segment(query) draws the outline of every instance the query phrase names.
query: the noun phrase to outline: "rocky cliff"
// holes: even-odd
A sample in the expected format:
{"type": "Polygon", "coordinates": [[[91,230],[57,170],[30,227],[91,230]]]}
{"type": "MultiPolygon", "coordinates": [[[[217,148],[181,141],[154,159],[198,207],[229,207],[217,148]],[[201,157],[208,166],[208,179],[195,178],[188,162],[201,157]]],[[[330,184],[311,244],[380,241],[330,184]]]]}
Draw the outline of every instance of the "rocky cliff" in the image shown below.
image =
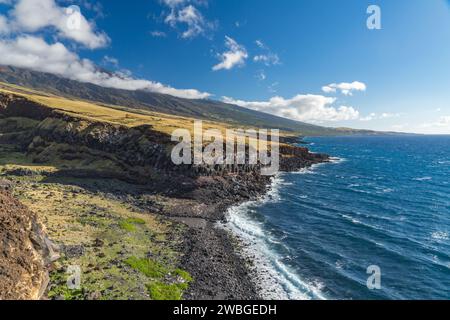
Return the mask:
{"type": "MultiPolygon", "coordinates": [[[[187,176],[223,176],[229,173],[257,173],[259,167],[250,165],[230,166],[226,165],[206,166],[175,166],[170,159],[170,154],[173,144],[168,135],[154,130],[148,125],[130,128],[125,126],[105,122],[88,120],[67,114],[15,95],[0,94],[0,114],[3,118],[0,129],[1,136],[0,140],[18,142],[22,144],[27,151],[35,156],[36,162],[43,162],[48,161],[49,153],[61,152],[67,160],[83,157],[83,152],[113,162],[128,179],[138,180],[152,177],[154,170],[163,171],[168,174],[178,173],[187,176]]],[[[282,145],[280,150],[281,154],[280,165],[282,171],[292,171],[317,162],[325,161],[328,156],[310,153],[308,149],[289,145],[282,145]]],[[[108,167],[103,169],[108,172],[108,167]]]]}
{"type": "Polygon", "coordinates": [[[0,190],[0,296],[0,300],[33,300],[42,298],[49,282],[47,266],[58,257],[54,247],[46,235],[35,214],[29,210],[19,202],[12,197],[7,191],[0,190]]]}

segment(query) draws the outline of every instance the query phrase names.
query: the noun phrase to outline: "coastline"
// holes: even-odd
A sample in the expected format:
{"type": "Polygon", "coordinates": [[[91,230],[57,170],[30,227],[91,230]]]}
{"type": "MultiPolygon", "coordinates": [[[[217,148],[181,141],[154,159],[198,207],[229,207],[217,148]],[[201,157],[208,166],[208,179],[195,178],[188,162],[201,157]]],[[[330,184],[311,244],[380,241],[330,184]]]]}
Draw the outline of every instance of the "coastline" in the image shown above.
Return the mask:
{"type": "MultiPolygon", "coordinates": [[[[181,266],[192,274],[196,280],[185,294],[184,299],[209,299],[215,300],[220,299],[237,300],[310,299],[307,294],[297,289],[293,284],[302,288],[316,299],[325,299],[318,288],[310,287],[294,274],[289,271],[287,267],[281,264],[277,267],[284,274],[282,278],[267,266],[272,263],[265,258],[266,251],[254,250],[254,239],[247,239],[229,220],[238,218],[245,219],[245,211],[251,205],[263,205],[267,201],[279,201],[279,189],[283,184],[283,175],[289,172],[282,172],[268,181],[264,190],[250,199],[237,201],[222,207],[218,216],[211,221],[205,220],[202,224],[199,219],[187,218],[177,220],[189,226],[189,234],[186,238],[185,257],[181,266]],[[291,291],[287,294],[285,288],[291,291]]],[[[335,160],[331,158],[324,161],[308,164],[291,173],[305,173],[324,163],[331,163],[335,160]]],[[[257,233],[264,230],[250,230],[257,233]]],[[[246,221],[246,223],[254,223],[254,221],[246,221]]]]}
{"type": "MultiPolygon", "coordinates": [[[[147,126],[129,128],[123,125],[96,121],[67,114],[17,96],[0,96],[3,104],[0,113],[3,121],[9,123],[0,137],[5,146],[3,156],[5,164],[4,177],[17,182],[13,188],[16,194],[28,193],[22,199],[48,221],[49,236],[64,249],[65,259],[51,275],[51,297],[60,297],[65,294],[63,277],[65,265],[80,263],[89,275],[91,288],[79,294],[67,296],[76,299],[95,299],[99,297],[124,298],[151,298],[145,285],[149,280],[146,274],[128,264],[129,259],[151,259],[169,264],[166,274],[179,267],[191,274],[193,280],[183,295],[184,299],[205,299],[250,300],[260,298],[248,267],[252,261],[238,253],[239,242],[232,234],[215,226],[219,222],[224,222],[229,208],[263,197],[270,189],[270,178],[260,174],[258,168],[247,165],[229,168],[225,165],[213,167],[201,166],[176,166],[171,160],[168,151],[173,146],[170,137],[147,126]],[[131,287],[109,285],[110,279],[122,279],[116,269],[124,270],[138,280],[139,286],[132,289],[133,281],[124,280],[131,287]],[[71,222],[66,234],[58,234],[60,227],[60,212],[63,208],[71,222]],[[95,279],[104,266],[97,266],[103,259],[110,273],[103,283],[97,284],[95,279]],[[47,200],[36,203],[36,188],[47,200]],[[119,240],[124,236],[131,239],[129,248],[119,240]],[[164,235],[165,240],[144,235],[153,233],[164,235]],[[15,117],[27,118],[25,128],[15,117]],[[106,208],[114,202],[114,212],[106,208]],[[148,242],[149,247],[142,246],[143,241],[148,242]],[[187,227],[179,229],[180,222],[187,227]],[[16,157],[8,156],[12,151],[16,157]],[[178,222],[167,227],[173,221],[178,222]]],[[[308,149],[284,142],[280,147],[280,172],[291,172],[330,160],[327,155],[310,153],[308,149]]],[[[173,279],[162,277],[161,281],[172,283],[173,279]]]]}
{"type": "Polygon", "coordinates": [[[280,262],[281,258],[268,247],[268,244],[282,245],[278,240],[266,235],[264,228],[258,219],[249,214],[253,209],[264,205],[268,203],[277,203],[281,201],[280,194],[280,190],[284,185],[288,185],[283,178],[287,174],[313,174],[315,169],[320,166],[327,164],[337,164],[346,160],[342,158],[330,157],[328,161],[312,164],[293,172],[283,172],[272,178],[272,180],[267,192],[256,199],[230,207],[226,212],[224,221],[218,222],[215,226],[226,231],[237,240],[238,244],[236,250],[243,260],[247,262],[247,273],[258,293],[259,297],[265,300],[308,300],[312,299],[327,300],[320,290],[320,285],[312,285],[305,282],[287,266],[280,262]]]}

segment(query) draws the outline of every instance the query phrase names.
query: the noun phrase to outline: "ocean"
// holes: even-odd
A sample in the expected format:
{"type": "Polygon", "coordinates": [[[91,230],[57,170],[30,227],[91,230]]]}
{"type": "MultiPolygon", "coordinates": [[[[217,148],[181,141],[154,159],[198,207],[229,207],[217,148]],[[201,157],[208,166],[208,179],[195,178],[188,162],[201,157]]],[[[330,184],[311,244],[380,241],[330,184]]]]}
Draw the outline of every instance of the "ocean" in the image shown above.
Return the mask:
{"type": "Polygon", "coordinates": [[[241,240],[243,253],[254,262],[253,278],[264,299],[450,299],[450,136],[380,136],[376,137],[334,137],[306,139],[312,152],[326,153],[334,157],[332,163],[319,165],[294,173],[284,173],[274,178],[272,191],[263,198],[230,209],[227,222],[223,227],[229,229],[241,240]],[[369,266],[378,266],[381,288],[370,290],[367,285],[369,266]]]}

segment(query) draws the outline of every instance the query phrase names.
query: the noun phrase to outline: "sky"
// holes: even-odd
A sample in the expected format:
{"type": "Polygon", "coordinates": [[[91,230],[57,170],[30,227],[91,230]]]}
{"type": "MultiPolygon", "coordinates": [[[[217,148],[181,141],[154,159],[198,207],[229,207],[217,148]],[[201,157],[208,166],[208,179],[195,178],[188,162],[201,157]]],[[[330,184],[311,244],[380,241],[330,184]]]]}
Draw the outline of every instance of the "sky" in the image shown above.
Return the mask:
{"type": "Polygon", "coordinates": [[[450,1],[446,0],[295,0],[134,0],[129,2],[98,0],[0,0],[0,64],[17,66],[52,73],[75,80],[94,83],[99,85],[130,90],[149,90],[191,99],[215,99],[292,119],[326,126],[423,133],[450,134],[450,1]],[[371,4],[380,8],[381,29],[369,29],[366,22],[374,14],[366,12],[371,4]]]}

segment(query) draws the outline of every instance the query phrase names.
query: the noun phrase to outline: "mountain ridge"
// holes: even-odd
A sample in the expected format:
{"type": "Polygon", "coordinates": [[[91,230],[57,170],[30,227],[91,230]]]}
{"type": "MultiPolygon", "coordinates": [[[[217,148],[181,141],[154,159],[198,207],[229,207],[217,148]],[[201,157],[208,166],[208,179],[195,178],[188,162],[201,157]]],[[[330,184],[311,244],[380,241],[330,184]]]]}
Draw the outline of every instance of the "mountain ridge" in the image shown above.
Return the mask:
{"type": "Polygon", "coordinates": [[[315,125],[292,120],[214,100],[195,100],[185,99],[163,94],[140,90],[134,91],[102,87],[94,84],[80,82],[60,77],[53,74],[8,66],[0,66],[0,81],[33,89],[38,90],[72,99],[81,99],[109,105],[116,105],[130,108],[157,112],[180,116],[185,116],[205,120],[219,121],[232,124],[273,129],[277,129],[299,135],[307,136],[344,135],[364,134],[368,135],[387,134],[368,130],[361,130],[345,128],[332,128],[315,125]]]}

